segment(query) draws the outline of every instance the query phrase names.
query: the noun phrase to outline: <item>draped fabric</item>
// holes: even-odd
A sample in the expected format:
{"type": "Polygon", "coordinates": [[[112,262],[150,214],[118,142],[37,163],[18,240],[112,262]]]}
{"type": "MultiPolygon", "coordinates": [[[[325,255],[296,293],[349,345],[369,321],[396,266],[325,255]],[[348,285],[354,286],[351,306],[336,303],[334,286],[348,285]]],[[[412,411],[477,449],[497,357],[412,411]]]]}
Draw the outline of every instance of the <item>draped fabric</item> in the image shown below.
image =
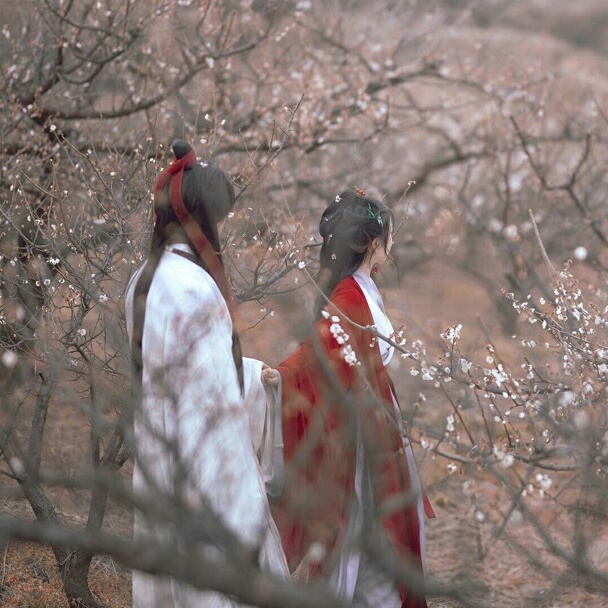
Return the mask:
{"type": "Polygon", "coordinates": [[[159,175],[154,189],[155,208],[165,187],[169,184],[169,201],[172,208],[183,229],[199,256],[200,262],[216,283],[229,311],[233,327],[231,348],[240,386],[243,388],[243,368],[241,346],[238,331],[239,318],[235,299],[227,279],[221,259],[196,221],[192,218],[187,209],[182,198],[182,185],[184,170],[198,161],[194,150],[190,149],[183,157],[177,158],[159,175]]]}
{"type": "MultiPolygon", "coordinates": [[[[271,518],[263,480],[254,450],[245,404],[246,399],[264,398],[259,379],[259,364],[246,359],[245,398],[241,393],[232,352],[232,325],[228,307],[217,285],[204,269],[172,251],[164,251],[147,296],[143,343],[142,401],[135,413],[134,428],[135,466],[133,480],[134,491],[152,502],[159,496],[176,497],[204,514],[210,510],[219,517],[224,526],[255,552],[259,551],[263,568],[287,576],[288,572],[274,523],[271,518]]],[[[136,608],[212,608],[236,605],[233,601],[217,593],[199,591],[167,578],[150,576],[136,571],[133,575],[133,601],[136,608]]],[[[154,520],[136,510],[134,534],[164,537],[191,552],[208,549],[205,543],[192,543],[175,522],[171,524],[154,520]]],[[[140,270],[132,280],[126,294],[127,329],[131,337],[133,329],[133,293],[140,270]]],[[[186,245],[172,245],[179,250],[189,251],[186,245]]]]}
{"type": "MultiPolygon", "coordinates": [[[[281,418],[284,447],[286,486],[282,499],[275,504],[275,514],[291,569],[314,554],[312,574],[327,574],[335,565],[351,524],[353,505],[357,505],[355,484],[359,437],[364,447],[365,463],[375,512],[379,514],[381,530],[369,530],[375,520],[364,520],[362,525],[372,536],[380,534],[404,563],[422,575],[420,520],[416,495],[400,429],[400,418],[394,405],[392,384],[376,340],[344,318],[364,327],[375,323],[364,293],[354,276],[348,276],[337,285],[327,308],[331,318],[323,318],[316,323],[310,338],[304,341],[291,356],[278,366],[282,384],[281,418]],[[354,351],[357,362],[345,351],[348,345],[354,351]],[[337,324],[348,337],[345,343],[337,324]]],[[[422,608],[427,605],[425,599],[399,587],[402,608],[422,608]]],[[[427,502],[429,516],[433,512],[427,502]]]]}

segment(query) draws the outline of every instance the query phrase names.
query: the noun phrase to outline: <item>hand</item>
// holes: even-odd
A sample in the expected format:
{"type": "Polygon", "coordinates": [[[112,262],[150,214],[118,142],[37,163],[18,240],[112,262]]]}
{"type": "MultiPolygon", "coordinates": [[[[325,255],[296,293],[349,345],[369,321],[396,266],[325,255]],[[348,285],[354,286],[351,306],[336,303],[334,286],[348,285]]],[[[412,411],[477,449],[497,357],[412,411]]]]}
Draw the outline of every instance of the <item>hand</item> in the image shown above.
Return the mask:
{"type": "Polygon", "coordinates": [[[264,385],[273,386],[277,386],[279,382],[279,372],[275,369],[271,368],[265,364],[263,364],[261,375],[261,380],[264,385]]]}

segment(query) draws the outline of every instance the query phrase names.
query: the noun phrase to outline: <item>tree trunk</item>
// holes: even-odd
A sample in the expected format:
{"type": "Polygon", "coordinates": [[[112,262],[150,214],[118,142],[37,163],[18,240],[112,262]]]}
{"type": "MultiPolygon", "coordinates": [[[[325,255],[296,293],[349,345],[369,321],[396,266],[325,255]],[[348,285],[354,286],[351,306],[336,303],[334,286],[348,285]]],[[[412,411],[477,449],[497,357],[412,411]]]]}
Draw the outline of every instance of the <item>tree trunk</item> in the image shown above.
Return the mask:
{"type": "MultiPolygon", "coordinates": [[[[66,555],[63,560],[58,559],[59,569],[62,576],[64,589],[70,608],[105,608],[104,604],[100,603],[93,595],[88,586],[88,576],[92,555],[86,554],[79,550],[74,550],[66,555]]],[[[55,554],[57,558],[57,552],[55,554]]]]}
{"type": "MultiPolygon", "coordinates": [[[[88,585],[88,573],[92,557],[78,549],[74,547],[52,547],[63,582],[64,590],[71,608],[106,608],[92,594],[88,585]]],[[[37,518],[40,523],[51,523],[61,525],[58,516],[51,502],[38,482],[26,477],[19,479],[21,487],[37,518]]]]}
{"type": "MultiPolygon", "coordinates": [[[[106,608],[92,594],[88,585],[88,574],[92,556],[75,547],[54,547],[52,549],[58,565],[67,599],[71,608],[106,608]]],[[[42,524],[49,524],[62,525],[52,503],[31,469],[27,471],[12,470],[38,521],[42,524]]],[[[35,436],[44,429],[45,410],[49,400],[39,399],[39,408],[34,418],[35,436]]],[[[8,463],[12,462],[9,436],[0,431],[0,440],[3,453],[8,463]]],[[[30,456],[36,469],[38,449],[30,444],[30,456]]]]}

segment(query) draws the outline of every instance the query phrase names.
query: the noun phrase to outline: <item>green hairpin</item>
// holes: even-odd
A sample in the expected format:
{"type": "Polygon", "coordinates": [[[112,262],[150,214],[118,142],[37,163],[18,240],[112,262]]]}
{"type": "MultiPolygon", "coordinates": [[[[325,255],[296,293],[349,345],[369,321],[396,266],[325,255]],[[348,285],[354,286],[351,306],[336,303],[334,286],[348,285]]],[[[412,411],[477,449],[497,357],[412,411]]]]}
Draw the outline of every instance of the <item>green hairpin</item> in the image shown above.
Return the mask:
{"type": "Polygon", "coordinates": [[[373,210],[370,203],[367,204],[367,209],[368,217],[371,219],[376,219],[379,225],[383,227],[383,222],[381,216],[378,214],[376,215],[373,210]]]}

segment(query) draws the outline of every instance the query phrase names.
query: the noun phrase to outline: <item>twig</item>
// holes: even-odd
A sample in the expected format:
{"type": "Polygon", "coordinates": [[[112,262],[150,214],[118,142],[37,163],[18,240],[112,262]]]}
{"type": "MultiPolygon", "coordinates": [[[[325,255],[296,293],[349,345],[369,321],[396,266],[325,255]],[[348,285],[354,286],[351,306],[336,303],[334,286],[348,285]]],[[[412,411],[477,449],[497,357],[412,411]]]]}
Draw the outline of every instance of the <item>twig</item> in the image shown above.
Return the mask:
{"type": "Polygon", "coordinates": [[[536,239],[539,246],[542,257],[546,267],[551,275],[551,277],[555,280],[559,278],[559,273],[555,269],[550,260],[547,254],[538,229],[533,213],[529,208],[528,213],[532,223],[536,239]]]}
{"type": "Polygon", "coordinates": [[[265,162],[258,166],[248,180],[236,195],[235,200],[237,200],[247,189],[253,182],[256,177],[267,167],[274,161],[284,148],[291,132],[291,127],[305,95],[303,92],[296,104],[290,111],[290,116],[286,127],[283,131],[283,136],[280,141],[274,152],[270,153],[270,147],[268,157],[265,162]]]}

